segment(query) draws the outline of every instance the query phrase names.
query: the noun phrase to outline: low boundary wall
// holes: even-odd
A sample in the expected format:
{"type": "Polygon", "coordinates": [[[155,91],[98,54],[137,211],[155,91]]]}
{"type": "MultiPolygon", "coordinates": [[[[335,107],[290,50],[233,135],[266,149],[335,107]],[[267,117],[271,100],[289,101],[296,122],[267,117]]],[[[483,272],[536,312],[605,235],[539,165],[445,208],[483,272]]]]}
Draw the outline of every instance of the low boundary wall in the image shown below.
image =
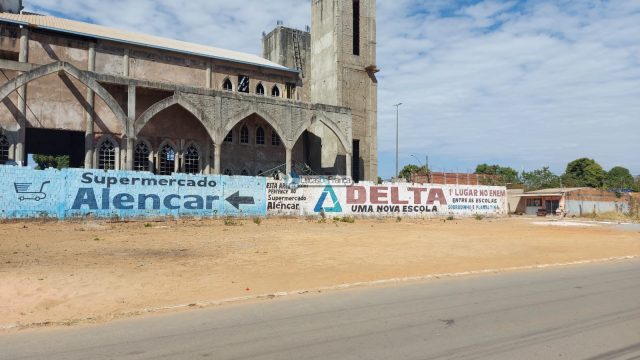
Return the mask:
{"type": "Polygon", "coordinates": [[[38,218],[45,217],[64,219],[91,216],[101,218],[148,218],[189,216],[196,217],[257,216],[308,216],[313,215],[370,217],[397,216],[419,217],[484,215],[489,216],[507,216],[507,192],[505,187],[407,184],[360,184],[349,186],[336,186],[328,185],[295,188],[282,181],[274,181],[259,177],[240,177],[175,174],[171,176],[157,176],[147,172],[113,171],[73,169],[57,170],[53,169],[41,170],[0,165],[0,219],[38,218]]]}

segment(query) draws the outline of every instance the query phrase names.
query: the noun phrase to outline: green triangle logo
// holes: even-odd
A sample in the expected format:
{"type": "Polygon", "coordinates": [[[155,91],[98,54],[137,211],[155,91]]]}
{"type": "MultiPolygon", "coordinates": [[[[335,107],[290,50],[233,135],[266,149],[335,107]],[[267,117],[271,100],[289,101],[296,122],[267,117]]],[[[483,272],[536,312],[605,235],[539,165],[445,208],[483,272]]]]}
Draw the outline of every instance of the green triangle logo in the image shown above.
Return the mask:
{"type": "Polygon", "coordinates": [[[342,212],[342,208],[337,197],[336,193],[331,185],[327,185],[323,191],[320,197],[318,202],[313,210],[317,213],[323,212],[328,213],[337,213],[342,212]],[[325,207],[324,205],[328,197],[330,197],[333,204],[332,207],[325,207]]]}

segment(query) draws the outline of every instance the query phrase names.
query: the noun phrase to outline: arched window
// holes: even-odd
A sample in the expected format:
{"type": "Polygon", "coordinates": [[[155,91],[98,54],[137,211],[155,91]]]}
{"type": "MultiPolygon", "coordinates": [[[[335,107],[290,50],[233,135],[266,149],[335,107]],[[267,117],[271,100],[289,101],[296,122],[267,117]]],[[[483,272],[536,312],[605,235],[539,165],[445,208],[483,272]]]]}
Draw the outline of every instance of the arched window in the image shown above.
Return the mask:
{"type": "Polygon", "coordinates": [[[185,168],[185,173],[190,174],[198,174],[200,171],[200,157],[198,149],[192,144],[188,147],[184,156],[185,168]]]}
{"type": "Polygon", "coordinates": [[[10,144],[6,136],[4,135],[0,135],[0,165],[2,165],[6,163],[9,159],[9,150],[10,144]]]}
{"type": "Polygon", "coordinates": [[[223,90],[228,91],[233,91],[233,87],[232,83],[229,78],[228,78],[224,80],[223,85],[223,90]]]}
{"type": "Polygon", "coordinates": [[[116,170],[116,146],[112,140],[106,137],[100,144],[98,148],[98,169],[105,170],[116,170]]]}
{"type": "Polygon", "coordinates": [[[249,176],[249,174],[248,170],[244,169],[243,171],[242,169],[241,176],[249,176]]]}
{"type": "Polygon", "coordinates": [[[228,176],[232,176],[232,171],[229,169],[225,169],[223,173],[224,175],[228,176]]]}
{"type": "Polygon", "coordinates": [[[265,91],[264,86],[260,83],[259,83],[256,88],[256,94],[262,96],[266,95],[265,94],[265,91]]]}
{"type": "Polygon", "coordinates": [[[230,131],[226,136],[224,140],[225,143],[233,143],[233,131],[230,131]]]}
{"type": "Polygon", "coordinates": [[[148,145],[144,142],[140,141],[136,146],[134,156],[134,171],[150,171],[150,163],[149,159],[150,153],[150,149],[148,145]]]}
{"type": "Polygon", "coordinates": [[[272,89],[271,94],[274,97],[280,97],[280,91],[277,85],[274,85],[272,89]]]}
{"type": "Polygon", "coordinates": [[[259,127],[256,132],[256,144],[260,145],[264,145],[265,143],[265,132],[263,128],[261,127],[259,127]]]}
{"type": "Polygon", "coordinates": [[[272,131],[271,142],[273,146],[279,146],[281,145],[281,141],[279,136],[278,135],[275,131],[272,131]]]}
{"type": "Polygon", "coordinates": [[[240,137],[240,143],[243,144],[248,144],[249,142],[249,133],[248,129],[246,125],[245,125],[241,128],[240,137]]]}
{"type": "Polygon", "coordinates": [[[176,153],[174,148],[170,144],[166,144],[161,147],[159,154],[158,165],[159,175],[171,175],[175,170],[175,161],[176,153]]]}

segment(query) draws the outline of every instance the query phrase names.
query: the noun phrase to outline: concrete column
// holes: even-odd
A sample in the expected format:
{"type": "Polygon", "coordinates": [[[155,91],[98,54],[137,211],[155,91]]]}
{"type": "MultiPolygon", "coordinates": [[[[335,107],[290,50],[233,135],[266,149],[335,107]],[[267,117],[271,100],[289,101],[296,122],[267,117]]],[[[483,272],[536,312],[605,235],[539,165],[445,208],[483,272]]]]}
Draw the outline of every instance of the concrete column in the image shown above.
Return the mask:
{"type": "MultiPolygon", "coordinates": [[[[26,134],[27,99],[27,87],[26,85],[18,89],[18,109],[20,113],[18,117],[18,130],[15,149],[15,160],[20,164],[24,164],[26,160],[25,146],[26,134]]],[[[21,28],[19,58],[19,62],[25,63],[28,62],[29,48],[29,29],[25,27],[21,28]]]]}
{"type": "Polygon", "coordinates": [[[15,155],[15,148],[16,148],[15,144],[11,139],[11,142],[9,148],[9,152],[8,156],[9,160],[13,160],[14,161],[16,160],[15,155]]]}
{"type": "Polygon", "coordinates": [[[206,88],[212,88],[212,66],[210,62],[207,63],[206,74],[206,88]]]}
{"type": "MultiPolygon", "coordinates": [[[[87,98],[88,110],[85,115],[85,168],[90,169],[94,167],[93,161],[94,155],[94,121],[95,99],[95,95],[92,89],[87,89],[87,98]]],[[[95,44],[90,42],[88,52],[88,70],[94,72],[95,70],[95,44]]]]}
{"type": "Polygon", "coordinates": [[[132,137],[128,137],[125,139],[126,145],[126,157],[125,170],[133,170],[134,166],[134,157],[135,139],[131,138],[132,137]]]}
{"type": "Polygon", "coordinates": [[[203,147],[203,154],[201,154],[201,158],[204,160],[202,166],[202,168],[203,174],[207,175],[211,174],[211,162],[210,164],[211,156],[211,148],[210,141],[206,141],[203,147]]]}
{"type": "Polygon", "coordinates": [[[347,177],[351,177],[352,175],[352,159],[353,155],[348,153],[346,155],[346,175],[347,177]]]}
{"type": "Polygon", "coordinates": [[[221,151],[222,145],[220,144],[214,144],[215,149],[214,150],[214,167],[213,174],[216,175],[220,175],[221,173],[221,151]]]}
{"type": "Polygon", "coordinates": [[[130,51],[129,49],[125,49],[124,51],[123,62],[123,76],[125,77],[129,77],[130,69],[130,51]]]}
{"type": "Polygon", "coordinates": [[[185,146],[185,142],[182,138],[177,144],[178,148],[175,155],[174,168],[174,172],[176,173],[180,173],[184,172],[184,160],[185,146]]]}
{"type": "Polygon", "coordinates": [[[291,175],[292,173],[292,149],[288,147],[286,147],[286,175],[291,175]]]}
{"type": "MultiPolygon", "coordinates": [[[[136,134],[127,134],[125,129],[126,145],[125,170],[133,170],[134,163],[133,154],[134,149],[135,145],[135,138],[136,134]]],[[[135,121],[136,111],[136,89],[135,85],[129,85],[128,90],[128,123],[132,125],[135,121]]]]}

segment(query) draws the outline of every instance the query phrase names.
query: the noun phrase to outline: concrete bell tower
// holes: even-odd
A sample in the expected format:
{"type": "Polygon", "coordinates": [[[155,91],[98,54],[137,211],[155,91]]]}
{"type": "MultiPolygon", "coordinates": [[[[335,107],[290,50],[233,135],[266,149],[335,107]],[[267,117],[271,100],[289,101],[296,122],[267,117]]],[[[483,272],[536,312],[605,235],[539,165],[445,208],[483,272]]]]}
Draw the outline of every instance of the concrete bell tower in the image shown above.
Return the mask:
{"type": "Polygon", "coordinates": [[[377,81],[375,74],[378,70],[376,66],[376,0],[312,0],[311,53],[311,71],[310,82],[312,102],[351,108],[353,116],[353,167],[352,174],[355,180],[377,181],[378,173],[377,146],[377,81]]]}

